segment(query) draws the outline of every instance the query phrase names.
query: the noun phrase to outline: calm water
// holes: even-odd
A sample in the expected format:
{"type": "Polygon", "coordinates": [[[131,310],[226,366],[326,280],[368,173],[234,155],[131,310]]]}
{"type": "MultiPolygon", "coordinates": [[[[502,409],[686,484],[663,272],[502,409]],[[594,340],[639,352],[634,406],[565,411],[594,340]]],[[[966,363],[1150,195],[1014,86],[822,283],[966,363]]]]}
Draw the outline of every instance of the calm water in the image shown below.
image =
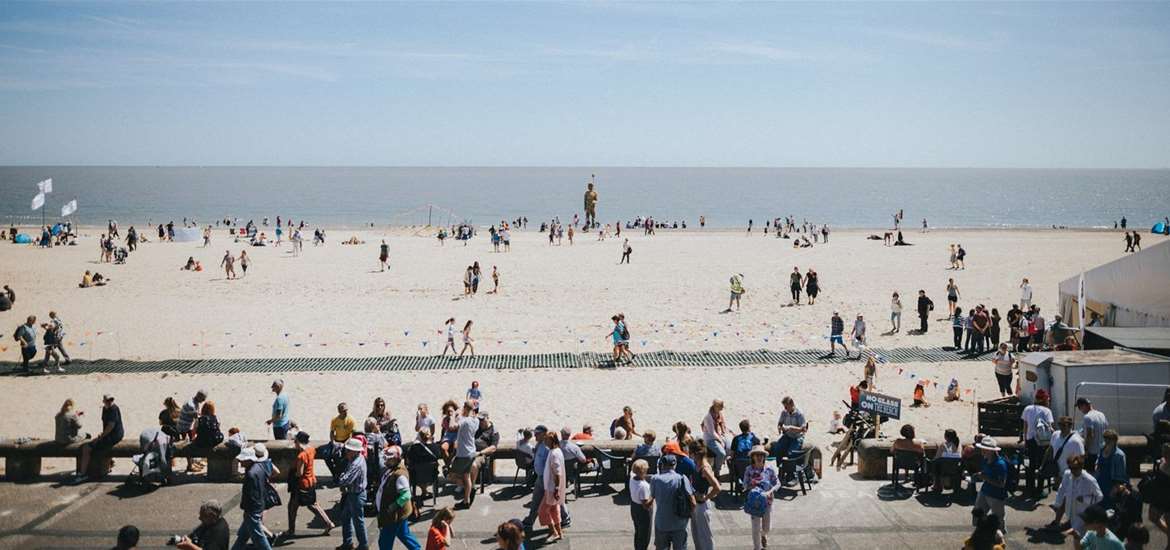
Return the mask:
{"type": "Polygon", "coordinates": [[[917,227],[925,216],[932,226],[1110,226],[1124,214],[1134,228],[1147,228],[1170,213],[1170,170],[871,169],[796,168],[544,168],[66,167],[0,167],[0,222],[39,223],[40,213],[29,210],[39,180],[51,177],[55,181],[46,212],[51,220],[67,200],[78,199],[77,221],[91,225],[115,218],[125,225],[192,218],[203,222],[235,216],[242,221],[280,216],[322,225],[415,224],[426,223],[429,203],[435,223],[466,220],[482,225],[526,215],[533,222],[559,215],[565,220],[582,211],[582,193],[591,173],[597,174],[601,221],[627,220],[642,214],[696,225],[700,214],[716,227],[742,227],[750,217],[758,223],[776,216],[790,215],[839,227],[888,227],[893,213],[904,208],[907,226],[917,227]]]}

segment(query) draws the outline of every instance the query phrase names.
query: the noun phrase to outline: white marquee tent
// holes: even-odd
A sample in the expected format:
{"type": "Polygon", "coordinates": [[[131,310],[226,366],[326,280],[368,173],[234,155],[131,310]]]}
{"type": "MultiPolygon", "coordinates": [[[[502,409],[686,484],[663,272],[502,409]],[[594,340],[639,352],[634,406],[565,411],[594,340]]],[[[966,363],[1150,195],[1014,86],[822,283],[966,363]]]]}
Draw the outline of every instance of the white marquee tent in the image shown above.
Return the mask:
{"type": "MultiPolygon", "coordinates": [[[[1128,327],[1170,326],[1170,241],[1166,241],[1084,272],[1084,292],[1086,300],[1086,316],[1091,317],[1090,311],[1099,313],[1105,326],[1128,327]]],[[[1074,327],[1079,324],[1079,289],[1081,274],[1059,283],[1059,308],[1065,322],[1074,327]]]]}

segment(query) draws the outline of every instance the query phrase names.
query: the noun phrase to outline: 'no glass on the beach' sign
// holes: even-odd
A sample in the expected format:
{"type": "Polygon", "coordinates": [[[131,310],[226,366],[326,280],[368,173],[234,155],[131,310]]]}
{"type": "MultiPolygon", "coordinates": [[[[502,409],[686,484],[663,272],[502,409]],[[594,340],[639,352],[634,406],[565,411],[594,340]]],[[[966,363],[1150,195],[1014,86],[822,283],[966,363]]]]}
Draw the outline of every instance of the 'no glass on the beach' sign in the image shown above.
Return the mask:
{"type": "Polygon", "coordinates": [[[859,408],[864,411],[876,414],[893,419],[900,419],[901,400],[896,398],[876,393],[866,392],[860,392],[859,408]]]}

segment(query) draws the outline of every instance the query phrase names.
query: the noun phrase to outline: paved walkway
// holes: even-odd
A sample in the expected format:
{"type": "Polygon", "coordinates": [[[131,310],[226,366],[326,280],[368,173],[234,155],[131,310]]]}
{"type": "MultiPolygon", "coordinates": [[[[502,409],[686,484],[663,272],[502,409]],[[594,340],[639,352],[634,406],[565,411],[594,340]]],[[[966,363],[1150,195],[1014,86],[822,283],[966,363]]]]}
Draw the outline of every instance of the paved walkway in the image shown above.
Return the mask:
{"type": "MultiPolygon", "coordinates": [[[[338,371],[405,371],[475,369],[602,368],[614,366],[608,354],[587,352],[583,353],[562,353],[515,355],[481,355],[457,360],[435,356],[418,356],[408,355],[373,357],[327,358],[271,358],[139,361],[117,360],[74,361],[67,369],[68,374],[164,372],[197,373],[256,373],[338,371]]],[[[683,352],[657,351],[638,354],[633,366],[709,366],[716,367],[762,365],[801,365],[849,362],[844,355],[832,355],[823,350],[759,350],[728,352],[683,352]]],[[[961,361],[973,356],[948,349],[911,347],[890,349],[870,348],[883,362],[892,363],[961,361]]],[[[19,364],[14,362],[0,362],[0,373],[10,375],[18,373],[19,364]]]]}
{"type": "MultiPolygon", "coordinates": [[[[112,547],[117,529],[128,522],[137,525],[143,533],[141,548],[163,548],[168,535],[188,533],[195,524],[200,501],[213,497],[224,504],[232,531],[240,522],[239,485],[193,482],[147,492],[127,487],[116,481],[72,487],[46,483],[26,484],[0,483],[0,548],[94,549],[112,547]]],[[[896,549],[958,548],[969,533],[971,498],[961,498],[952,503],[949,498],[893,492],[887,482],[856,480],[846,473],[830,472],[806,497],[787,493],[775,506],[769,548],[896,549]]],[[[609,492],[589,492],[569,504],[572,521],[565,540],[543,547],[567,550],[618,550],[632,547],[632,532],[626,494],[609,492]]],[[[457,537],[455,549],[495,549],[491,536],[500,521],[525,515],[528,495],[503,483],[490,486],[487,494],[479,496],[471,510],[458,512],[454,526],[457,537]]],[[[1072,548],[1072,542],[1032,532],[1053,517],[1044,502],[1011,501],[1008,513],[1009,548],[1072,548]]],[[[730,497],[722,498],[713,520],[719,550],[751,549],[749,518],[730,497]]],[[[333,548],[340,543],[340,529],[327,537],[319,536],[319,529],[308,524],[313,515],[302,509],[298,519],[299,538],[288,542],[283,548],[333,548]]],[[[282,507],[269,512],[266,523],[275,530],[287,530],[286,510],[282,507]]],[[[319,499],[327,508],[337,501],[337,491],[321,490],[319,499]]],[[[528,548],[542,548],[543,531],[536,532],[528,548]]],[[[1157,533],[1150,548],[1164,548],[1166,539],[1157,533]]],[[[422,540],[427,523],[417,523],[412,530],[422,540]]],[[[366,522],[373,541],[377,531],[372,517],[366,522]]],[[[451,496],[440,496],[439,506],[454,504],[451,496]]],[[[512,470],[501,463],[498,472],[509,476],[512,470]]]]}

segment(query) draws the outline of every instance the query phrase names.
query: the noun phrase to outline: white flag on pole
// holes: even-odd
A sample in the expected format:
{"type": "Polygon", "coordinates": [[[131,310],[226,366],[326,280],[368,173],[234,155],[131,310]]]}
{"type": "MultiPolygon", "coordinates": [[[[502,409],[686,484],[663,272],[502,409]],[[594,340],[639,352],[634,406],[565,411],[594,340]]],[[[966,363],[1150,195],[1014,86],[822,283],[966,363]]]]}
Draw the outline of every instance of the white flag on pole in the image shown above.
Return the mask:
{"type": "Polygon", "coordinates": [[[44,205],[45,201],[45,196],[43,192],[36,195],[32,200],[31,207],[33,211],[40,209],[44,205]]]}
{"type": "Polygon", "coordinates": [[[67,217],[77,211],[77,203],[76,198],[67,203],[62,206],[61,213],[61,217],[67,217]]]}
{"type": "Polygon", "coordinates": [[[37,184],[39,189],[41,193],[52,193],[52,179],[50,178],[42,181],[37,184]]]}

